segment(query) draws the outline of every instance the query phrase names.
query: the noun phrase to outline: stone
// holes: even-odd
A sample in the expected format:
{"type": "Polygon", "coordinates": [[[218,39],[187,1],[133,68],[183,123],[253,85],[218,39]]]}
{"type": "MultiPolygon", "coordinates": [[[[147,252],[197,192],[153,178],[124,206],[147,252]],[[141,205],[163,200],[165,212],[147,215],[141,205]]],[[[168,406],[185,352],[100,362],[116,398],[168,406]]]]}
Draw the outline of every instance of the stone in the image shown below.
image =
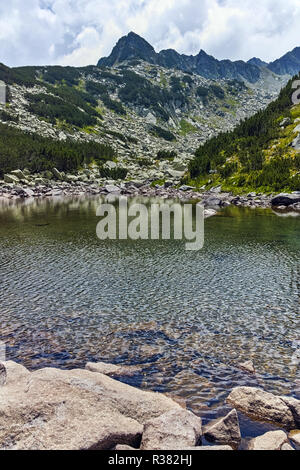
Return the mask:
{"type": "Polygon", "coordinates": [[[291,442],[292,441],[296,446],[296,447],[300,449],[300,430],[292,430],[289,434],[288,436],[291,442]]]}
{"type": "Polygon", "coordinates": [[[70,183],[73,183],[78,181],[78,176],[73,175],[69,174],[68,174],[65,176],[65,180],[70,183]]]}
{"type": "Polygon", "coordinates": [[[33,197],[34,193],[31,189],[27,188],[23,188],[23,192],[25,197],[33,197]]]}
{"type": "Polygon", "coordinates": [[[184,171],[178,171],[170,169],[167,172],[169,176],[173,177],[175,179],[179,179],[183,177],[185,173],[184,171]]]}
{"type": "Polygon", "coordinates": [[[109,364],[101,362],[99,363],[87,363],[85,369],[92,372],[101,373],[107,375],[111,377],[118,377],[125,376],[129,377],[138,374],[136,373],[141,373],[143,367],[139,366],[128,366],[109,364]]]}
{"type": "Polygon", "coordinates": [[[174,450],[194,446],[200,443],[202,432],[202,423],[201,418],[198,417],[191,412],[180,408],[181,409],[172,410],[154,419],[147,421],[144,426],[141,449],[146,450],[174,450]]]}
{"type": "Polygon", "coordinates": [[[43,178],[38,177],[34,179],[36,180],[34,181],[36,185],[44,185],[46,184],[46,180],[43,178]]]}
{"type": "Polygon", "coordinates": [[[296,427],[298,428],[299,427],[300,429],[300,400],[296,399],[292,397],[280,396],[280,397],[289,408],[291,411],[293,415],[296,427]]]}
{"type": "Polygon", "coordinates": [[[55,168],[54,169],[53,167],[52,172],[55,178],[62,181],[63,180],[63,176],[62,173],[55,168]]]}
{"type": "Polygon", "coordinates": [[[207,441],[216,443],[221,444],[230,445],[234,447],[238,447],[241,441],[241,436],[239,423],[237,411],[234,409],[224,417],[216,420],[210,423],[204,427],[204,436],[207,441]]]}
{"type": "Polygon", "coordinates": [[[207,207],[214,207],[221,206],[222,202],[220,199],[213,196],[211,196],[209,197],[203,201],[204,206],[207,207]]]}
{"type": "Polygon", "coordinates": [[[6,384],[7,374],[6,369],[4,365],[5,364],[0,363],[0,387],[5,385],[6,384]]]}
{"type": "Polygon", "coordinates": [[[232,447],[231,447],[227,445],[222,445],[220,446],[201,446],[186,448],[185,448],[181,450],[200,451],[231,451],[233,450],[232,447]]]}
{"type": "Polygon", "coordinates": [[[6,378],[5,385],[17,384],[18,382],[28,378],[30,373],[25,367],[19,364],[12,361],[5,361],[7,362],[0,363],[3,369],[4,368],[5,368],[6,378]]]}
{"type": "Polygon", "coordinates": [[[293,451],[295,450],[290,444],[286,443],[281,447],[281,451],[293,451]]]}
{"type": "Polygon", "coordinates": [[[184,185],[180,187],[179,190],[184,192],[194,190],[195,188],[195,187],[184,185]]]}
{"type": "Polygon", "coordinates": [[[119,444],[121,445],[117,445],[115,448],[116,451],[137,451],[140,450],[127,445],[125,445],[119,444]]]}
{"type": "Polygon", "coordinates": [[[300,195],[298,194],[294,194],[282,193],[280,194],[271,200],[272,207],[273,206],[287,206],[300,202],[300,195]]]}
{"type": "Polygon", "coordinates": [[[299,124],[294,128],[293,132],[296,133],[300,133],[300,124],[299,124]]]}
{"type": "Polygon", "coordinates": [[[23,171],[19,170],[12,170],[10,174],[16,177],[20,180],[25,180],[26,178],[25,173],[24,175],[23,171]]]}
{"type": "Polygon", "coordinates": [[[116,163],[112,161],[109,161],[105,163],[104,168],[113,169],[114,169],[118,166],[117,165],[116,163]]]}
{"type": "Polygon", "coordinates": [[[250,440],[248,446],[248,450],[253,450],[258,451],[265,450],[269,451],[270,450],[281,450],[283,445],[289,443],[288,441],[287,434],[280,430],[278,431],[272,431],[268,432],[263,435],[250,440]]]}
{"type": "Polygon", "coordinates": [[[155,125],[157,121],[156,117],[150,112],[148,112],[147,116],[145,118],[145,122],[149,124],[153,124],[155,125]]]}
{"type": "Polygon", "coordinates": [[[300,134],[298,134],[298,136],[293,140],[292,145],[293,148],[298,151],[300,150],[300,134]]]}
{"type": "Polygon", "coordinates": [[[79,450],[92,449],[99,450],[112,449],[119,444],[139,447],[143,430],[143,426],[146,422],[171,410],[181,409],[179,405],[169,398],[161,394],[136,389],[102,374],[79,369],[73,370],[43,369],[31,372],[15,363],[3,362],[7,375],[6,384],[0,387],[0,414],[1,418],[0,435],[0,450],[79,450]]]}
{"type": "Polygon", "coordinates": [[[205,209],[204,212],[204,216],[205,218],[209,218],[215,216],[217,213],[217,211],[213,209],[205,209]]]}
{"type": "Polygon", "coordinates": [[[291,119],[287,117],[288,118],[285,118],[281,121],[279,125],[281,126],[279,127],[286,127],[291,124],[291,119]]]}
{"type": "Polygon", "coordinates": [[[4,177],[4,181],[5,183],[9,183],[18,184],[19,182],[19,178],[16,176],[9,174],[5,174],[4,177]]]}
{"type": "Polygon", "coordinates": [[[51,180],[53,177],[53,173],[49,170],[47,170],[43,172],[43,176],[46,180],[47,179],[51,180]]]}
{"type": "Polygon", "coordinates": [[[294,417],[289,407],[281,398],[270,393],[254,387],[235,387],[227,398],[227,402],[240,411],[249,416],[259,420],[273,423],[290,430],[295,426],[294,417]]]}
{"type": "Polygon", "coordinates": [[[250,360],[239,364],[238,367],[243,370],[249,373],[255,374],[255,370],[254,365],[252,360],[250,360]]]}
{"type": "Polygon", "coordinates": [[[105,188],[106,192],[109,193],[120,193],[121,191],[121,190],[118,186],[112,185],[106,185],[105,188]]]}

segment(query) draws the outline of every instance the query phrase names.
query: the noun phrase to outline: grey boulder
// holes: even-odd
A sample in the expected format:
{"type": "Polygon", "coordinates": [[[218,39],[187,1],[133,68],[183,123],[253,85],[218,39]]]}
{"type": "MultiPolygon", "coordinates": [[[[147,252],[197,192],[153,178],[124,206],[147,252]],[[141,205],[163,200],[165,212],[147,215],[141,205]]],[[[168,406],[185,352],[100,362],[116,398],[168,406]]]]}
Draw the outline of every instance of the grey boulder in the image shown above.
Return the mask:
{"type": "Polygon", "coordinates": [[[241,441],[241,436],[238,417],[237,411],[234,409],[224,417],[218,419],[210,423],[204,427],[204,436],[207,441],[216,443],[221,444],[230,445],[234,447],[238,447],[241,441]]]}
{"type": "Polygon", "coordinates": [[[289,430],[295,428],[295,422],[293,414],[289,405],[280,397],[254,387],[235,387],[227,398],[227,402],[240,411],[249,416],[262,421],[273,423],[289,430]]]}
{"type": "Polygon", "coordinates": [[[0,414],[1,418],[0,435],[0,450],[82,450],[87,449],[110,450],[120,443],[136,447],[140,444],[144,423],[172,409],[182,409],[173,400],[159,393],[141,391],[101,374],[79,369],[64,371],[56,369],[46,369],[30,372],[16,363],[5,362],[0,365],[6,369],[6,376],[1,374],[3,384],[0,388],[0,414]]]}
{"type": "Polygon", "coordinates": [[[261,436],[259,436],[251,440],[248,445],[248,450],[262,451],[264,450],[268,451],[273,450],[282,450],[283,446],[289,443],[286,433],[280,430],[276,431],[272,431],[268,432],[261,436]]]}
{"type": "Polygon", "coordinates": [[[146,450],[177,450],[189,447],[197,446],[201,442],[202,428],[202,423],[201,419],[189,411],[179,408],[170,411],[154,419],[147,421],[144,426],[144,430],[142,440],[141,449],[146,450]]]}

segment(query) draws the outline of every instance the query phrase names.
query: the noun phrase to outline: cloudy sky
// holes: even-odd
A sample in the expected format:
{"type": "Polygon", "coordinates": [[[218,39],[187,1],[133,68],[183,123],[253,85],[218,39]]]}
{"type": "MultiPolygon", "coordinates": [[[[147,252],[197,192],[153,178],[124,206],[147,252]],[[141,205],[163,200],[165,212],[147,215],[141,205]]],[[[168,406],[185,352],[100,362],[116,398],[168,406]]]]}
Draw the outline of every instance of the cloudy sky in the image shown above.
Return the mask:
{"type": "Polygon", "coordinates": [[[254,56],[269,61],[279,57],[300,44],[299,30],[300,20],[300,0],[97,0],[11,0],[7,2],[2,1],[0,7],[0,61],[10,66],[53,64],[80,66],[96,63],[100,57],[108,55],[118,39],[130,31],[135,31],[151,43],[157,51],[167,48],[173,48],[182,53],[189,54],[197,54],[201,48],[218,58],[242,59],[247,60],[254,56]]]}

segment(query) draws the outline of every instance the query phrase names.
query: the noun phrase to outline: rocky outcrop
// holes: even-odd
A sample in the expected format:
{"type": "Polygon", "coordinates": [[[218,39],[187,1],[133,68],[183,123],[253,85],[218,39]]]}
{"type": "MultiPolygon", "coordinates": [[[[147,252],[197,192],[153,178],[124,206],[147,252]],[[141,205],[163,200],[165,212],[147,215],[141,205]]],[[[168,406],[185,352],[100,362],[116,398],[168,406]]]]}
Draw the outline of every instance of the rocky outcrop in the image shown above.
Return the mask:
{"type": "Polygon", "coordinates": [[[94,373],[87,370],[77,370],[65,371],[54,369],[44,369],[29,373],[24,367],[11,363],[3,363],[7,374],[4,385],[0,386],[0,413],[1,417],[0,438],[0,449],[63,449],[67,450],[78,449],[111,449],[118,444],[123,444],[138,447],[141,439],[144,423],[170,410],[181,410],[180,406],[170,399],[158,393],[146,392],[133,388],[99,373],[94,373]]]}
{"type": "Polygon", "coordinates": [[[182,409],[178,410],[176,409],[168,412],[157,418],[147,421],[144,426],[141,448],[144,450],[173,450],[196,446],[201,441],[202,429],[202,424],[201,419],[189,411],[182,409]]]}
{"type": "Polygon", "coordinates": [[[239,424],[238,415],[235,409],[228,414],[224,417],[220,418],[204,427],[204,436],[209,442],[213,442],[218,444],[222,444],[229,445],[233,447],[238,447],[241,441],[241,436],[239,424]]]}
{"type": "Polygon", "coordinates": [[[296,404],[291,405],[280,397],[264,391],[260,389],[251,387],[237,387],[232,390],[227,399],[227,402],[250,417],[263,421],[270,422],[289,430],[295,428],[296,426],[293,409],[296,409],[296,404]]]}
{"type": "Polygon", "coordinates": [[[285,432],[278,430],[280,431],[274,431],[268,432],[261,436],[255,438],[250,441],[248,445],[248,450],[262,451],[263,450],[269,451],[272,450],[283,450],[282,447],[287,444],[289,445],[289,441],[285,432]]]}

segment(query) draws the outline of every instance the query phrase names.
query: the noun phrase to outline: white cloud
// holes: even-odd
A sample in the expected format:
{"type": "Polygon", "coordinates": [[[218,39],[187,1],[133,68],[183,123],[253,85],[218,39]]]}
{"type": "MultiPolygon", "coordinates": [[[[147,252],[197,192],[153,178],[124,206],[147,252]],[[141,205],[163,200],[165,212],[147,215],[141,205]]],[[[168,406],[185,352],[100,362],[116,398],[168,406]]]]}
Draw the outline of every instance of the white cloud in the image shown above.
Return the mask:
{"type": "Polygon", "coordinates": [[[165,48],[172,48],[186,54],[197,54],[201,48],[218,58],[242,59],[246,60],[255,55],[268,61],[279,57],[299,44],[300,0],[243,0],[179,0],[111,0],[25,0],[12,0],[0,5],[0,61],[12,66],[21,65],[57,64],[82,66],[96,63],[101,56],[108,55],[118,39],[132,30],[143,36],[158,50],[165,48]]]}

